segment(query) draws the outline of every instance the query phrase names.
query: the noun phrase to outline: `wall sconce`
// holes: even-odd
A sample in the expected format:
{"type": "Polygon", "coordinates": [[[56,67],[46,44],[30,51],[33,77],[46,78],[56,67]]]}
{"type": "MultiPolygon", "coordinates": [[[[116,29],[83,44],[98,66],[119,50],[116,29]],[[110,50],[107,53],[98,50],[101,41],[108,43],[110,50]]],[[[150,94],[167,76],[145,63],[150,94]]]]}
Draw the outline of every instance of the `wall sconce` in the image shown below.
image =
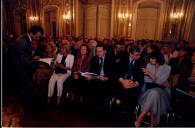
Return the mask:
{"type": "Polygon", "coordinates": [[[126,12],[119,12],[118,15],[119,20],[126,21],[129,17],[131,20],[132,14],[127,13],[129,12],[124,13],[126,12]]]}
{"type": "Polygon", "coordinates": [[[171,12],[170,15],[171,23],[171,27],[168,33],[169,37],[172,39],[176,39],[177,37],[177,32],[179,28],[178,29],[179,19],[182,19],[183,15],[184,15],[182,11],[178,12],[180,11],[177,12],[171,12]]]}
{"type": "Polygon", "coordinates": [[[39,19],[39,17],[37,16],[30,16],[29,19],[34,22],[38,21],[39,19]]]}
{"type": "Polygon", "coordinates": [[[69,21],[71,19],[71,15],[69,10],[67,13],[63,15],[63,19],[66,21],[69,21]]]}
{"type": "Polygon", "coordinates": [[[170,14],[170,18],[173,19],[179,19],[183,17],[183,12],[171,12],[170,14]]]}

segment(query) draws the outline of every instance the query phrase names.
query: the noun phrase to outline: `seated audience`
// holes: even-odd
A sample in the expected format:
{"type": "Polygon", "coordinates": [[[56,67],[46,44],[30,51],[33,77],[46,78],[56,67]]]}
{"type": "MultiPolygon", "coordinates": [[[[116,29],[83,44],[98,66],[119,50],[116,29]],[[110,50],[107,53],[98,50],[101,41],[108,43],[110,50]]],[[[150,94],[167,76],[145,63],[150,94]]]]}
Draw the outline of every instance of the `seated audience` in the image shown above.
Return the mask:
{"type": "Polygon", "coordinates": [[[164,57],[160,52],[156,51],[157,52],[152,52],[150,56],[150,63],[147,64],[146,68],[143,68],[144,75],[144,83],[145,83],[142,89],[139,99],[139,104],[141,107],[141,112],[135,122],[135,126],[137,127],[141,126],[141,124],[145,116],[145,115],[150,114],[150,126],[153,126],[151,127],[158,125],[160,121],[160,116],[166,114],[170,107],[170,92],[168,80],[169,75],[171,71],[171,67],[166,64],[165,63],[164,57]]]}
{"type": "Polygon", "coordinates": [[[143,64],[146,66],[149,62],[149,57],[152,52],[155,51],[159,50],[158,46],[155,44],[151,44],[147,46],[147,48],[142,51],[141,56],[142,61],[143,59],[143,64]]]}
{"type": "Polygon", "coordinates": [[[171,58],[170,59],[171,53],[171,48],[170,48],[167,46],[163,46],[162,49],[162,51],[161,51],[165,59],[165,63],[168,64],[169,64],[169,62],[171,58]]]}
{"type": "Polygon", "coordinates": [[[90,50],[89,53],[90,56],[93,57],[96,55],[96,51],[97,41],[94,40],[90,40],[88,44],[89,50],[90,50]]]}
{"type": "Polygon", "coordinates": [[[189,78],[188,78],[190,86],[191,85],[194,89],[195,87],[195,49],[193,49],[192,54],[191,61],[193,65],[192,72],[189,78]]]}
{"type": "MultiPolygon", "coordinates": [[[[82,44],[80,48],[80,54],[75,58],[74,63],[72,69],[72,75],[71,79],[67,82],[68,86],[67,88],[70,92],[71,89],[74,89],[75,90],[77,95],[79,95],[76,97],[80,98],[80,101],[82,104],[83,96],[86,95],[87,88],[87,84],[84,77],[83,76],[82,77],[80,72],[87,72],[89,70],[90,60],[89,52],[88,47],[86,44],[82,44]]],[[[72,98],[73,101],[74,97],[74,95],[72,98]]]]}
{"type": "MultiPolygon", "coordinates": [[[[53,70],[48,64],[44,63],[39,63],[39,65],[36,71],[33,76],[33,79],[36,84],[37,85],[41,85],[41,86],[46,84],[50,78],[52,74],[53,70]]],[[[54,58],[55,60],[56,56],[55,49],[55,45],[48,43],[48,45],[47,45],[43,55],[42,58],[54,58]]],[[[33,58],[38,60],[41,56],[33,56],[35,57],[33,58]]]]}
{"type": "Polygon", "coordinates": [[[125,102],[126,102],[126,106],[128,103],[132,109],[132,111],[135,105],[137,100],[136,100],[139,94],[141,88],[143,84],[143,79],[142,64],[140,60],[140,48],[136,46],[134,46],[128,51],[130,51],[129,56],[128,56],[120,62],[124,65],[120,65],[119,81],[120,85],[118,87],[116,92],[119,94],[116,94],[116,104],[120,104],[121,102],[121,100],[125,102]]]}
{"type": "Polygon", "coordinates": [[[71,71],[74,61],[74,56],[70,54],[70,50],[68,46],[69,45],[63,45],[61,49],[61,52],[58,54],[56,59],[54,63],[55,70],[52,75],[49,81],[48,88],[48,103],[50,103],[51,99],[51,97],[53,96],[54,88],[57,81],[57,104],[60,105],[61,101],[62,94],[64,81],[71,75],[71,71]]]}
{"type": "Polygon", "coordinates": [[[107,97],[110,96],[112,91],[111,90],[113,85],[112,83],[113,77],[114,79],[113,72],[114,61],[111,56],[106,55],[106,49],[104,45],[100,44],[96,46],[96,52],[97,56],[94,56],[91,60],[90,65],[89,72],[97,74],[99,76],[95,79],[92,78],[94,77],[89,76],[86,78],[89,82],[90,90],[91,90],[90,94],[92,91],[95,99],[94,101],[95,103],[93,104],[99,105],[103,102],[104,104],[107,97]]]}
{"type": "Polygon", "coordinates": [[[172,58],[169,63],[172,68],[171,73],[171,85],[174,89],[177,85],[177,87],[187,90],[189,86],[188,79],[191,74],[192,70],[192,64],[191,60],[188,55],[188,53],[189,49],[186,47],[180,47],[178,53],[178,57],[176,58],[172,58]]]}

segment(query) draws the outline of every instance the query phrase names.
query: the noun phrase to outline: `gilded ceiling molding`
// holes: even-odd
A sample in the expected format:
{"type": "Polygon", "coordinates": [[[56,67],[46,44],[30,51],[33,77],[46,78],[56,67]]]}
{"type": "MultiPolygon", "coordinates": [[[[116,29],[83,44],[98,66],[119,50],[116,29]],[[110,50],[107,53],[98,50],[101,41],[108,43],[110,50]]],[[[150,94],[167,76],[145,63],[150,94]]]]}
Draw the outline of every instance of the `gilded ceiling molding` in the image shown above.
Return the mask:
{"type": "Polygon", "coordinates": [[[43,7],[49,5],[57,5],[59,7],[63,5],[63,1],[65,0],[41,0],[41,7],[43,7]]]}
{"type": "Polygon", "coordinates": [[[13,11],[14,9],[13,13],[15,10],[25,9],[26,11],[28,7],[28,1],[26,0],[22,0],[18,1],[15,5],[14,3],[13,11]]]}
{"type": "Polygon", "coordinates": [[[88,0],[87,3],[88,4],[103,4],[112,3],[112,0],[88,0]]]}

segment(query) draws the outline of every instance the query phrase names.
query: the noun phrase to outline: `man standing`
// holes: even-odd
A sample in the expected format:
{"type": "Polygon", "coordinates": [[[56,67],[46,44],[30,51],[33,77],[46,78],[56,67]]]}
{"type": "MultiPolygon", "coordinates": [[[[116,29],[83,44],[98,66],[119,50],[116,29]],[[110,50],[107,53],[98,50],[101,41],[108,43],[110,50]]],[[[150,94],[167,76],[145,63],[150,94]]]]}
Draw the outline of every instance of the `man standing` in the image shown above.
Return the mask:
{"type": "Polygon", "coordinates": [[[11,47],[11,55],[12,67],[14,70],[14,76],[17,81],[17,85],[14,86],[19,86],[20,90],[21,88],[22,96],[22,104],[24,108],[27,108],[32,107],[34,91],[35,87],[34,89],[32,78],[33,73],[36,69],[36,65],[32,58],[32,53],[31,44],[32,40],[39,40],[43,33],[43,29],[39,26],[32,26],[28,31],[28,33],[20,36],[20,37],[17,38],[11,47]]]}

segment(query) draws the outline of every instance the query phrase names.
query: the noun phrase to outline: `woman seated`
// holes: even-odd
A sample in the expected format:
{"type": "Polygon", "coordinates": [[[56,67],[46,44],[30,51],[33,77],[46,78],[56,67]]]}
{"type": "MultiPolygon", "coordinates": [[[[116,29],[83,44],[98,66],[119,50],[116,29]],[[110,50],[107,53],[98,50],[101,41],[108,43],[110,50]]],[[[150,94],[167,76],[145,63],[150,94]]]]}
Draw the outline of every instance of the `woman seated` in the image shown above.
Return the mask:
{"type": "MultiPolygon", "coordinates": [[[[86,44],[82,44],[80,47],[80,53],[75,59],[74,64],[72,70],[72,75],[71,79],[68,84],[69,86],[66,88],[69,90],[73,89],[75,90],[77,95],[78,95],[79,98],[80,96],[80,101],[82,104],[83,97],[86,93],[87,89],[86,83],[84,82],[86,82],[84,77],[82,77],[80,72],[87,72],[89,67],[91,58],[88,53],[89,53],[89,50],[87,45],[86,44]]],[[[72,101],[73,99],[75,97],[72,97],[72,101]]]]}
{"type": "MultiPolygon", "coordinates": [[[[33,76],[33,79],[37,86],[38,85],[46,85],[46,84],[49,80],[52,74],[53,70],[47,63],[43,63],[38,61],[39,63],[38,67],[36,71],[33,76]]],[[[44,53],[42,57],[43,58],[56,58],[55,47],[55,45],[49,44],[46,47],[46,48],[43,53],[44,53]]],[[[34,56],[35,61],[36,60],[39,60],[40,58],[40,56],[34,56]]]]}
{"type": "Polygon", "coordinates": [[[150,116],[150,126],[158,125],[160,121],[160,116],[166,114],[170,107],[170,100],[169,102],[170,96],[170,91],[168,82],[168,78],[170,74],[171,68],[171,67],[166,64],[163,56],[160,52],[156,51],[157,52],[152,52],[150,56],[150,63],[147,64],[146,68],[143,69],[144,75],[144,86],[142,87],[142,91],[139,98],[139,104],[141,107],[141,114],[140,114],[135,122],[135,126],[138,127],[140,126],[146,114],[149,114],[150,116]]]}
{"type": "Polygon", "coordinates": [[[46,45],[45,53],[43,57],[45,58],[49,57],[47,58],[55,58],[56,56],[56,45],[51,43],[48,43],[47,47],[46,45]]]}
{"type": "Polygon", "coordinates": [[[61,101],[62,94],[64,81],[71,75],[71,71],[74,61],[74,56],[70,54],[70,49],[68,45],[64,45],[61,47],[61,51],[62,52],[58,53],[56,60],[54,62],[55,71],[53,73],[49,81],[48,90],[48,103],[50,103],[51,99],[51,97],[53,96],[54,88],[57,81],[57,104],[60,105],[61,101]]]}

